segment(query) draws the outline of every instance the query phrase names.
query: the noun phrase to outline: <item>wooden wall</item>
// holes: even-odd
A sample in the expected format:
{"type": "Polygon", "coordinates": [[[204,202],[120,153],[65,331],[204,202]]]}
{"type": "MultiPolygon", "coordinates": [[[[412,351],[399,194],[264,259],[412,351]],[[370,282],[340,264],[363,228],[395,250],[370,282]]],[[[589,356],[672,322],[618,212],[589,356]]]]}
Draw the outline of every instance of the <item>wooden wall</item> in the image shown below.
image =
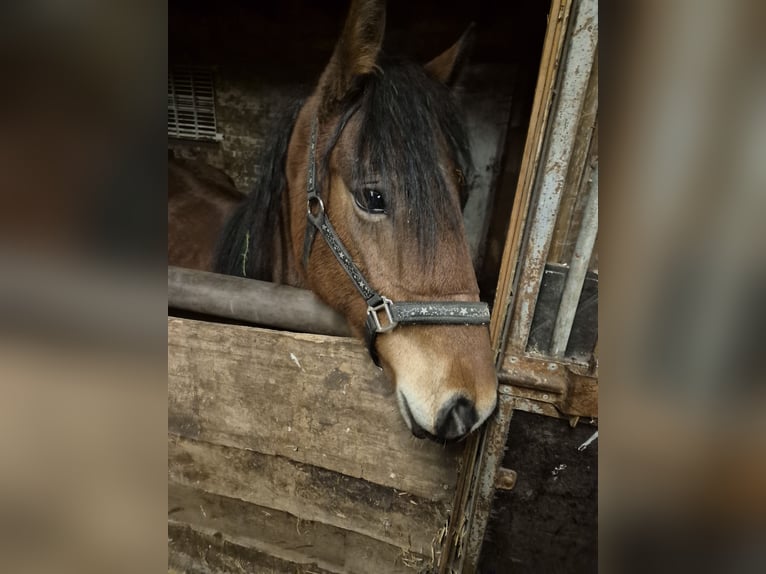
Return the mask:
{"type": "Polygon", "coordinates": [[[204,567],[231,569],[238,563],[246,571],[309,572],[413,572],[433,564],[438,558],[456,482],[461,446],[446,447],[413,438],[399,415],[391,385],[371,362],[362,344],[353,339],[272,331],[253,327],[218,324],[170,317],[168,321],[169,463],[169,563],[176,570],[195,572],[204,567]]]}

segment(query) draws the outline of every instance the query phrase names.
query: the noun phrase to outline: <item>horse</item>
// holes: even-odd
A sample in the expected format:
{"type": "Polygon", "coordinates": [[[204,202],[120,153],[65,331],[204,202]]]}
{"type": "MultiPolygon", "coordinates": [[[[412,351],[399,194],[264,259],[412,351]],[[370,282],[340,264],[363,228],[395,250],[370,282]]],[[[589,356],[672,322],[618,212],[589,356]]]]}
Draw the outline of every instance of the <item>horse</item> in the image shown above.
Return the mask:
{"type": "Polygon", "coordinates": [[[225,224],[238,206],[244,202],[246,195],[238,191],[232,179],[223,171],[202,162],[178,159],[169,154],[168,163],[168,265],[208,271],[213,270],[217,243],[225,224]]]}
{"type": "MultiPolygon", "coordinates": [[[[472,168],[466,127],[453,90],[472,38],[471,26],[448,50],[424,65],[387,55],[382,49],[385,24],[385,3],[380,0],[353,0],[338,42],[311,95],[286,107],[284,119],[268,154],[262,160],[253,192],[235,207],[219,236],[213,271],[309,288],[346,318],[353,333],[367,342],[371,357],[393,383],[399,409],[413,436],[440,441],[460,440],[481,426],[496,408],[497,382],[488,330],[489,308],[479,301],[479,290],[469,251],[462,216],[472,168]]],[[[218,206],[213,217],[218,221],[224,209],[218,206]]]]}

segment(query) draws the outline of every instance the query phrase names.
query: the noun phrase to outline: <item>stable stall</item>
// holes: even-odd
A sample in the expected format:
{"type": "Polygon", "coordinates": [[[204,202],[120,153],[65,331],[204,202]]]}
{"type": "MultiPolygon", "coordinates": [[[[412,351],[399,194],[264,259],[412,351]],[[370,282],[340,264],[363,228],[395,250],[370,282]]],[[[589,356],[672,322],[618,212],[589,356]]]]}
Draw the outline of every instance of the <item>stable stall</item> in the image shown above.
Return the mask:
{"type": "MultiPolygon", "coordinates": [[[[469,5],[464,2],[389,3],[387,42],[416,59],[429,60],[475,19],[479,34],[473,60],[458,88],[465,103],[477,174],[464,218],[483,299],[492,305],[491,335],[500,385],[498,409],[482,431],[457,444],[443,445],[415,439],[400,418],[393,388],[340,318],[307,290],[177,268],[168,268],[169,569],[181,572],[452,572],[541,571],[548,567],[582,571],[595,570],[595,439],[598,411],[597,309],[598,291],[597,4],[590,0],[469,5]]],[[[347,8],[345,1],[324,3],[322,9],[295,1],[272,4],[200,1],[170,4],[169,149],[178,157],[200,159],[227,172],[243,192],[254,179],[255,157],[264,149],[276,108],[287,98],[303,95],[327,61],[347,8]]]]}

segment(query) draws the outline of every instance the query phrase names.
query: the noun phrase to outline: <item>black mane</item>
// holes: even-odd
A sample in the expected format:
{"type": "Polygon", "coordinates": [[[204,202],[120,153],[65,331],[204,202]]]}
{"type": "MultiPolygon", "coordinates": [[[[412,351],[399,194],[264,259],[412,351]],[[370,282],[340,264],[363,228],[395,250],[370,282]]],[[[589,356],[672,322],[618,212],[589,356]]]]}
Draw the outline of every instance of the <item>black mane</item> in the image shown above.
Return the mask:
{"type": "MultiPolygon", "coordinates": [[[[373,172],[385,194],[394,225],[408,237],[414,232],[424,261],[429,261],[440,233],[455,231],[462,223],[460,214],[450,202],[447,180],[450,169],[459,170],[462,181],[471,181],[472,167],[467,133],[460,109],[449,88],[427,76],[421,65],[381,57],[378,71],[360,78],[359,88],[341,103],[340,121],[318,163],[318,180],[320,191],[328,169],[330,155],[341,134],[345,122],[352,116],[359,116],[358,140],[354,142],[355,154],[352,187],[362,186],[368,176],[373,172]],[[439,160],[445,151],[450,165],[445,165],[439,160]]],[[[227,223],[218,248],[215,268],[216,272],[267,280],[272,280],[273,248],[277,236],[281,197],[286,187],[285,164],[287,149],[301,102],[295,102],[287,111],[274,143],[261,162],[260,175],[252,192],[227,223]]]]}
{"type": "Polygon", "coordinates": [[[214,268],[214,272],[269,281],[272,280],[274,242],[278,231],[277,223],[281,212],[280,205],[283,193],[287,185],[285,169],[287,150],[298,113],[304,103],[299,99],[287,106],[277,125],[275,138],[267,153],[263,155],[259,164],[258,176],[251,192],[243,203],[237,209],[226,224],[217,247],[214,268]]]}

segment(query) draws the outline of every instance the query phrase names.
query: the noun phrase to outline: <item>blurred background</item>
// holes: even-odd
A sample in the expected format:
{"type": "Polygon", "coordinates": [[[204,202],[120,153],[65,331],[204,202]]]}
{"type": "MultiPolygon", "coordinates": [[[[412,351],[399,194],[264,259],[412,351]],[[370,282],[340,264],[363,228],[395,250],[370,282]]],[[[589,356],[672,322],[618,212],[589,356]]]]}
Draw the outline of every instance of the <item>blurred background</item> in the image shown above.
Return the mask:
{"type": "MultiPolygon", "coordinates": [[[[26,0],[0,6],[0,60],[3,64],[0,116],[0,534],[0,572],[140,572],[166,568],[166,358],[165,240],[167,29],[166,4],[152,1],[26,0]]],[[[766,272],[762,217],[766,214],[766,4],[753,0],[650,0],[602,5],[602,155],[600,367],[602,373],[599,460],[601,570],[607,572],[762,572],[766,566],[766,392],[763,366],[766,272]]]]}
{"type": "Polygon", "coordinates": [[[165,162],[166,6],[156,1],[25,0],[0,4],[0,60],[3,72],[0,106],[0,509],[0,572],[161,572],[166,566],[166,483],[165,162]]]}
{"type": "Polygon", "coordinates": [[[608,50],[602,50],[606,80],[602,129],[604,165],[601,222],[603,287],[600,338],[602,357],[600,464],[600,516],[601,566],[605,571],[700,572],[760,572],[766,568],[766,432],[764,370],[766,260],[762,217],[766,210],[766,38],[763,33],[766,5],[762,2],[681,1],[612,3],[603,12],[608,50]]]}

